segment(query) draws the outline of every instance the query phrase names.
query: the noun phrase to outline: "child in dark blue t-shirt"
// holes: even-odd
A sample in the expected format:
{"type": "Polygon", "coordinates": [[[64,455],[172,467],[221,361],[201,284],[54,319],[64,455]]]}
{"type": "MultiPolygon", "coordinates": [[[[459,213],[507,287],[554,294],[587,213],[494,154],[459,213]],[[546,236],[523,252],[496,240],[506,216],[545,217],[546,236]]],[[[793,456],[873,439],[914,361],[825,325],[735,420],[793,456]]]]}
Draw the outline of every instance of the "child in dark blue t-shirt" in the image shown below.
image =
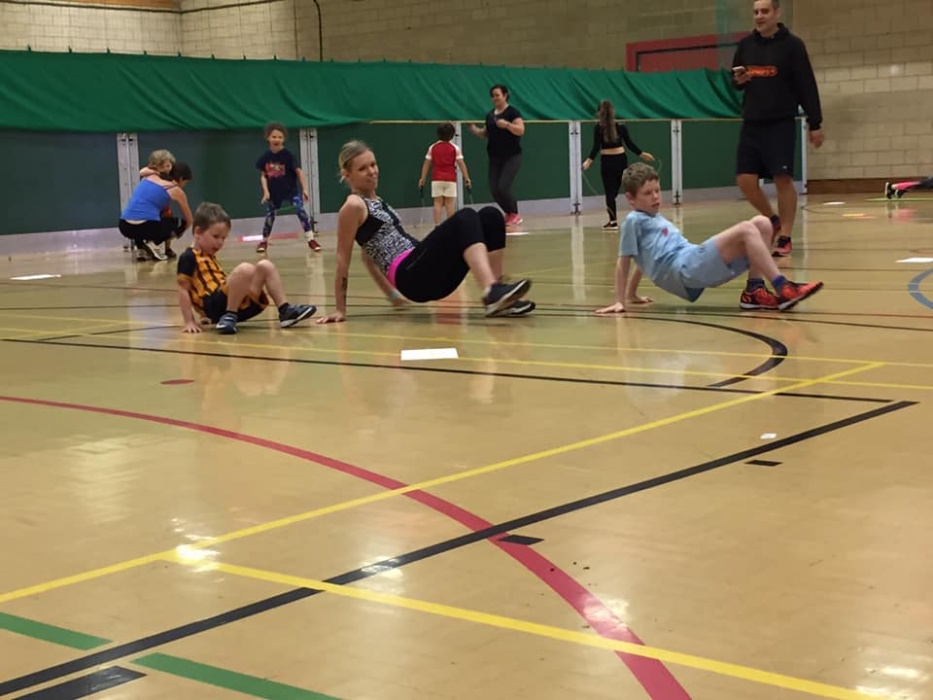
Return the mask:
{"type": "Polygon", "coordinates": [[[321,245],[315,240],[311,222],[303,205],[310,197],[304,174],[292,153],[284,147],[287,131],[285,126],[276,122],[271,122],[264,128],[264,136],[270,148],[256,161],[256,168],[261,171],[262,203],[268,207],[262,232],[262,240],[257,247],[257,252],[266,252],[277,210],[284,206],[292,205],[305,233],[309,249],[320,253],[321,245]]]}

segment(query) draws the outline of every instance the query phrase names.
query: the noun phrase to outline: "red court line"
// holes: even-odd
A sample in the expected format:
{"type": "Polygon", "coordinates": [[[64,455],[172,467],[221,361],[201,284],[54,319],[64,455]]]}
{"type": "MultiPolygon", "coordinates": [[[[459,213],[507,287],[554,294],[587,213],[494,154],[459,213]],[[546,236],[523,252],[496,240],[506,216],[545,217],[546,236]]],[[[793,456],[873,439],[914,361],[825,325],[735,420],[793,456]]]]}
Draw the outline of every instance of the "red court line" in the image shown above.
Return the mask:
{"type": "MultiPolygon", "coordinates": [[[[237,441],[309,461],[391,490],[407,487],[405,483],[351,464],[290,445],[212,426],[150,414],[81,404],[0,395],[0,401],[89,412],[156,423],[190,430],[237,441]]],[[[517,561],[547,585],[576,610],[592,629],[604,637],[636,644],[643,644],[642,640],[598,598],[554,563],[528,546],[502,542],[498,538],[508,536],[507,532],[487,540],[517,561]]],[[[663,664],[657,660],[616,652],[651,698],[658,700],[690,700],[690,696],[663,664]]],[[[488,528],[494,524],[450,502],[424,491],[417,490],[402,494],[454,520],[474,532],[488,528]]]]}

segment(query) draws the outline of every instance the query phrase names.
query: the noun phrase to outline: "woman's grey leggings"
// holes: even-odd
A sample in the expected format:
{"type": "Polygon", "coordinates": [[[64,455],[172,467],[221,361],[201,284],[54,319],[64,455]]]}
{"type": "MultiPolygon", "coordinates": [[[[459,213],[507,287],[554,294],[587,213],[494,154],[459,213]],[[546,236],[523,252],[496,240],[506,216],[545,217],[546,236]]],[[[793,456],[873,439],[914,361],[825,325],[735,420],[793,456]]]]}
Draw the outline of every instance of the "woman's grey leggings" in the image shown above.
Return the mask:
{"type": "Polygon", "coordinates": [[[493,198],[506,215],[519,213],[517,203],[512,193],[512,184],[521,166],[522,160],[522,154],[518,153],[505,159],[498,159],[490,158],[488,168],[489,188],[493,198]]]}

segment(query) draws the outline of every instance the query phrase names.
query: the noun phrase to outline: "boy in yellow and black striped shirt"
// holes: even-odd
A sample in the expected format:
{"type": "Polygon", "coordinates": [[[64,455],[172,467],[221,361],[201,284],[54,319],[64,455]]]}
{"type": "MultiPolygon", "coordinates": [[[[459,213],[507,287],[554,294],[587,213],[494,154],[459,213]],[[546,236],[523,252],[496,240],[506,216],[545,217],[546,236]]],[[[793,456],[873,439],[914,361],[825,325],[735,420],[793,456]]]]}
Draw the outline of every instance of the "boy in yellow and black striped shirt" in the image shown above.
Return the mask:
{"type": "Polygon", "coordinates": [[[280,328],[290,327],[312,316],[316,311],[315,305],[294,305],[287,302],[280,276],[274,264],[267,259],[255,264],[241,263],[227,277],[215,257],[224,244],[231,228],[230,216],[219,205],[206,202],[200,205],[194,215],[194,243],[179,256],[177,265],[178,300],[185,325],[184,332],[198,333],[202,330],[194,315],[195,310],[203,317],[210,320],[223,335],[237,333],[237,322],[247,320],[259,314],[268,306],[270,298],[278,308],[280,328]]]}

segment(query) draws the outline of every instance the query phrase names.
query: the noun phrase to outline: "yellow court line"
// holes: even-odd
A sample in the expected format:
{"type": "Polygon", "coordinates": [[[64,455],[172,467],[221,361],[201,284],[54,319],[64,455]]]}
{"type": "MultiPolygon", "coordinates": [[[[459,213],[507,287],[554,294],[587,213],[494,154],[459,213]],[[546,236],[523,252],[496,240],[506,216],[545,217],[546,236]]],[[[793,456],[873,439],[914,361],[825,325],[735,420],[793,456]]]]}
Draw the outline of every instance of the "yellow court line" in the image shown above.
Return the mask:
{"type": "MultiPolygon", "coordinates": [[[[52,338],[63,335],[85,338],[95,337],[92,332],[100,332],[109,325],[117,326],[122,325],[122,322],[114,322],[109,324],[98,324],[71,329],[67,328],[35,330],[4,328],[0,328],[0,330],[17,330],[24,335],[5,338],[9,340],[25,340],[29,339],[34,340],[31,336],[49,336],[52,338]]],[[[133,329],[125,329],[129,331],[133,329]]]]}
{"type": "Polygon", "coordinates": [[[51,582],[38,584],[7,593],[0,593],[0,604],[14,600],[46,592],[54,589],[95,579],[113,573],[117,573],[148,564],[160,561],[175,550],[148,555],[66,577],[61,578],[51,582]]]}
{"type": "Polygon", "coordinates": [[[928,391],[933,390],[933,386],[925,385],[900,384],[894,383],[870,382],[856,382],[848,381],[846,382],[833,382],[834,385],[860,387],[883,388],[891,389],[914,390],[928,391]]]}
{"type": "MultiPolygon", "coordinates": [[[[559,266],[553,266],[545,268],[533,269],[509,274],[511,278],[532,278],[536,275],[558,271],[565,272],[572,272],[574,266],[572,260],[567,260],[566,264],[559,266]]],[[[586,267],[594,267],[611,263],[613,265],[617,264],[615,259],[604,259],[591,262],[585,262],[586,267]]],[[[574,284],[572,278],[567,284],[574,284]]],[[[535,285],[540,283],[532,281],[535,285]]]]}
{"type": "MultiPolygon", "coordinates": [[[[95,323],[105,325],[129,324],[142,325],[150,325],[152,321],[139,321],[123,317],[104,319],[89,317],[53,316],[48,315],[38,312],[27,312],[23,313],[0,310],[0,316],[6,315],[15,318],[20,318],[27,317],[31,319],[44,320],[74,321],[95,323]]],[[[128,309],[132,307],[125,307],[128,309]]]]}
{"type": "Polygon", "coordinates": [[[174,554],[166,559],[185,565],[197,565],[229,574],[299,588],[317,589],[342,597],[395,607],[584,646],[613,651],[695,669],[742,680],[837,700],[877,700],[881,695],[868,695],[845,688],[670,650],[607,638],[601,636],[479,611],[373,591],[362,588],[334,584],[323,581],[219,562],[189,562],[174,554]]]}
{"type": "Polygon", "coordinates": [[[413,341],[430,341],[468,343],[498,346],[516,346],[526,348],[563,349],[611,352],[616,351],[649,354],[666,354],[723,357],[737,357],[757,359],[783,359],[787,361],[805,361],[847,364],[863,364],[869,362],[883,362],[888,366],[923,368],[933,368],[933,363],[912,363],[890,362],[882,360],[823,357],[791,355],[786,356],[751,352],[736,352],[645,347],[562,344],[541,343],[532,341],[509,341],[494,339],[490,340],[441,336],[414,336],[349,332],[340,329],[341,335],[351,337],[413,341]]]}
{"type": "MultiPolygon", "coordinates": [[[[187,549],[201,549],[263,533],[330,514],[390,499],[410,492],[423,490],[463,480],[598,445],[762,399],[787,391],[794,391],[849,375],[881,367],[884,363],[873,363],[864,366],[800,382],[791,386],[743,396],[610,433],[464,471],[430,479],[396,489],[387,490],[234,531],[226,534],[208,538],[186,545],[187,549]]],[[[78,582],[137,567],[157,558],[172,554],[173,549],[73,576],[57,579],[0,595],[0,603],[52,590],[78,582]]]]}

